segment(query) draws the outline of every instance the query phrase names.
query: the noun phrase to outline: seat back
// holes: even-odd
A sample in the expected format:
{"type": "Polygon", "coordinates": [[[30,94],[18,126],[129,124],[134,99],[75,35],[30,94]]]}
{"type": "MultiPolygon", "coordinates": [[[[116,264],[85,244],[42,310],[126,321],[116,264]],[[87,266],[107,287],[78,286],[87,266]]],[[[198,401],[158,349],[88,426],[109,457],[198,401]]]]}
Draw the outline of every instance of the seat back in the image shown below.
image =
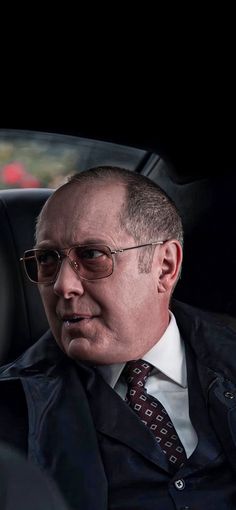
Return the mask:
{"type": "Polygon", "coordinates": [[[35,221],[43,204],[53,191],[46,189],[30,189],[16,190],[0,190],[0,197],[0,279],[0,303],[1,317],[0,340],[0,364],[7,362],[16,357],[32,344],[48,329],[48,325],[39,293],[36,285],[30,283],[24,275],[22,264],[19,260],[25,250],[33,246],[34,240],[35,221]]]}
{"type": "Polygon", "coordinates": [[[218,176],[211,176],[196,181],[179,183],[175,182],[165,170],[156,176],[150,175],[168,194],[174,201],[178,208],[182,217],[185,235],[183,267],[181,279],[178,283],[173,297],[189,304],[215,313],[226,314],[236,318],[236,287],[235,283],[236,265],[236,235],[234,224],[236,213],[236,202],[235,198],[236,178],[235,170],[218,176]]]}

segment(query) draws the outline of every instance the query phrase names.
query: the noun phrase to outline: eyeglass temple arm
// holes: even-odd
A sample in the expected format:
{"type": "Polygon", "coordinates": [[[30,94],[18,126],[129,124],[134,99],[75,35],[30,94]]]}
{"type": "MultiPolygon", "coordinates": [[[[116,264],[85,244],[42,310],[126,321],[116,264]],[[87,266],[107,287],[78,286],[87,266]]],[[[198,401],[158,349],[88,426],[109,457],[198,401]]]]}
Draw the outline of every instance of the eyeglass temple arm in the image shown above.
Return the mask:
{"type": "Polygon", "coordinates": [[[111,253],[114,254],[123,252],[129,250],[144,247],[148,246],[152,246],[160,244],[164,244],[164,241],[158,241],[156,242],[148,243],[136,246],[126,248],[122,248],[114,250],[111,250],[111,253]]]}
{"type": "MultiPolygon", "coordinates": [[[[29,260],[30,259],[35,259],[35,256],[31,256],[26,258],[29,260]]],[[[19,260],[22,262],[24,262],[25,258],[24,260],[24,257],[21,257],[19,260]]]]}

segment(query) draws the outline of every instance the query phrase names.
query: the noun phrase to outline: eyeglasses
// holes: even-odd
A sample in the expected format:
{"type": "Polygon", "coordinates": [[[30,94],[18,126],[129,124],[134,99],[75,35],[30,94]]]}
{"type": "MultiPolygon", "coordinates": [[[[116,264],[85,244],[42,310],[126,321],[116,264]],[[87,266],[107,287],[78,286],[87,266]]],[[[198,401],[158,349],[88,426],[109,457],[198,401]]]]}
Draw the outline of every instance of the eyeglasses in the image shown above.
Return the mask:
{"type": "Polygon", "coordinates": [[[125,248],[112,249],[105,245],[83,245],[73,246],[69,248],[60,250],[50,249],[33,249],[25,251],[24,256],[20,259],[23,263],[26,274],[30,281],[37,284],[50,284],[54,283],[60,270],[61,264],[64,258],[68,257],[70,266],[78,274],[81,279],[90,281],[108,277],[113,273],[114,265],[113,255],[126,251],[139,248],[162,244],[166,241],[158,241],[125,248]]]}

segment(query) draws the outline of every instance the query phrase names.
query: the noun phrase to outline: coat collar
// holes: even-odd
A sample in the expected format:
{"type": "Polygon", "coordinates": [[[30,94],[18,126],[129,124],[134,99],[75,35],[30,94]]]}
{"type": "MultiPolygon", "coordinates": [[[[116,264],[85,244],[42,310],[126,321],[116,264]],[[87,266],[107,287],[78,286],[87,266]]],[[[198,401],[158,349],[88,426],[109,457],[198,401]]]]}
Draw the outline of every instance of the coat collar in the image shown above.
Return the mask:
{"type": "Polygon", "coordinates": [[[67,362],[67,358],[57,345],[50,331],[47,331],[40,339],[15,360],[1,367],[0,368],[0,378],[3,379],[12,378],[27,375],[31,375],[41,373],[45,375],[50,375],[53,370],[63,362],[67,362]]]}
{"type": "Polygon", "coordinates": [[[172,302],[172,310],[175,316],[181,335],[186,343],[189,343],[199,364],[207,370],[210,378],[215,374],[216,375],[227,378],[236,384],[236,366],[235,362],[236,356],[236,331],[225,323],[220,315],[208,313],[176,301],[172,302]]]}
{"type": "MultiPolygon", "coordinates": [[[[199,363],[208,370],[212,375],[217,374],[227,378],[236,383],[236,372],[235,368],[236,350],[236,332],[232,327],[228,326],[215,314],[211,314],[174,300],[173,299],[171,308],[175,316],[181,335],[185,342],[189,343],[199,363]]],[[[58,365],[71,362],[59,348],[56,343],[50,331],[47,331],[37,343],[32,346],[15,361],[0,368],[0,378],[19,376],[19,372],[32,371],[48,373],[58,365]]]]}

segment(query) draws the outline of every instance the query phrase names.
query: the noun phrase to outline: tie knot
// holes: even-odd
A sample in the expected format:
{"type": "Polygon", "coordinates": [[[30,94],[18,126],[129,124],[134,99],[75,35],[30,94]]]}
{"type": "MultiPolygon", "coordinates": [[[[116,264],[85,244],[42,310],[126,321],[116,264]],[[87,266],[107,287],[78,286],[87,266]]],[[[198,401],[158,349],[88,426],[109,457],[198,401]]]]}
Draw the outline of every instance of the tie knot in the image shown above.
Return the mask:
{"type": "Polygon", "coordinates": [[[130,361],[126,364],[123,372],[126,382],[129,387],[134,386],[144,387],[147,379],[153,367],[152,365],[145,361],[141,359],[133,361],[130,361]]]}

